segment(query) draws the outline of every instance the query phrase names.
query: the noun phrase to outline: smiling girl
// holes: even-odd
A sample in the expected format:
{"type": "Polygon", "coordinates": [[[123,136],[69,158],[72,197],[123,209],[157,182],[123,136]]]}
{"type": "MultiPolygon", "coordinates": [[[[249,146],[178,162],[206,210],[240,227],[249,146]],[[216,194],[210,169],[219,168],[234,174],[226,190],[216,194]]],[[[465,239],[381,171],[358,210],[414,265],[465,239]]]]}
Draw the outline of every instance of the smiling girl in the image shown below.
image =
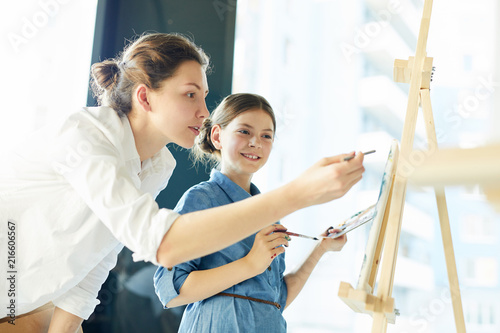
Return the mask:
{"type": "MultiPolygon", "coordinates": [[[[340,251],[347,240],[345,235],[335,239],[329,238],[317,243],[312,252],[297,270],[284,276],[285,267],[284,252],[290,238],[282,231],[287,229],[279,224],[273,224],[233,245],[225,248],[218,252],[169,268],[160,267],[155,274],[155,289],[163,305],[167,307],[174,307],[187,304],[179,329],[180,333],[221,332],[269,332],[273,333],[286,332],[286,322],[282,315],[283,310],[292,302],[301,290],[322,255],[328,251],[340,251]]],[[[193,151],[197,159],[208,159],[217,162],[218,169],[213,169],[209,180],[194,186],[185,193],[174,210],[183,214],[243,201],[261,193],[251,181],[254,174],[265,165],[271,152],[276,126],[275,114],[268,102],[262,96],[251,94],[233,94],[224,99],[210,117],[204,121],[204,126],[193,151]]],[[[239,227],[235,216],[233,225],[228,228],[239,227]]]]}
{"type": "MultiPolygon", "coordinates": [[[[6,239],[8,222],[16,230],[17,282],[15,325],[8,324],[11,317],[0,318],[0,331],[5,332],[76,332],[83,320],[89,317],[98,303],[97,294],[108,274],[116,263],[117,255],[125,245],[134,253],[134,259],[147,261],[168,267],[220,250],[252,234],[294,211],[315,204],[326,202],[344,195],[361,177],[364,170],[362,153],[348,163],[339,163],[345,155],[324,158],[291,182],[273,191],[236,204],[183,215],[158,207],[155,198],[166,186],[176,164],[166,145],[172,142],[188,149],[192,146],[203,122],[209,115],[205,101],[208,90],[206,71],[209,66],[209,59],[202,50],[189,40],[179,35],[157,33],[144,35],[128,45],[119,57],[94,64],[92,68],[93,88],[101,106],[84,108],[67,116],[62,123],[52,124],[20,142],[9,146],[0,163],[0,216],[2,239],[6,239]]],[[[0,306],[5,309],[9,300],[2,296],[0,306]]],[[[0,290],[5,290],[7,279],[0,279],[0,290]]]]}

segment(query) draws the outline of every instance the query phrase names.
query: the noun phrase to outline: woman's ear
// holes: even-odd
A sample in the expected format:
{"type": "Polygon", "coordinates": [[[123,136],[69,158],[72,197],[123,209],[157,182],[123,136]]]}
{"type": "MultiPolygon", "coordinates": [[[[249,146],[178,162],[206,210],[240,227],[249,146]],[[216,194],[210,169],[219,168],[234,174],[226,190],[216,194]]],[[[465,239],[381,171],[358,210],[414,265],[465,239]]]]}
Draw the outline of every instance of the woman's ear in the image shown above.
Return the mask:
{"type": "Polygon", "coordinates": [[[135,90],[135,96],[134,96],[137,101],[138,105],[145,111],[151,111],[150,99],[150,93],[149,95],[150,90],[143,84],[140,84],[135,90]]]}
{"type": "Polygon", "coordinates": [[[221,150],[222,147],[220,138],[222,129],[221,129],[220,125],[216,124],[217,125],[212,126],[211,133],[211,138],[212,144],[217,150],[221,150]]]}

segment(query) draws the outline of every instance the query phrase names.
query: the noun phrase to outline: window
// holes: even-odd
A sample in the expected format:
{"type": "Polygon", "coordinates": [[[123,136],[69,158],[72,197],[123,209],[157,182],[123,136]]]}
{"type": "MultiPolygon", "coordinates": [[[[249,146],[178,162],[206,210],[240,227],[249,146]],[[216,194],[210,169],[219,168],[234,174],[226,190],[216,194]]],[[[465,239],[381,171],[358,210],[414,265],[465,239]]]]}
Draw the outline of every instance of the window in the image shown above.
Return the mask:
{"type": "Polygon", "coordinates": [[[488,300],[481,300],[477,301],[473,301],[464,303],[464,314],[467,326],[470,329],[479,332],[494,332],[496,321],[496,315],[498,315],[498,310],[497,302],[488,300]]]}
{"type": "MultiPolygon", "coordinates": [[[[278,128],[274,148],[265,171],[257,174],[253,181],[263,190],[272,189],[296,176],[321,157],[349,151],[377,149],[377,153],[365,158],[366,172],[361,183],[341,199],[318,207],[311,207],[289,216],[281,222],[289,228],[306,234],[319,233],[327,226],[343,219],[376,200],[390,140],[401,137],[408,97],[408,85],[393,82],[392,73],[394,59],[406,59],[414,55],[424,0],[369,1],[293,0],[282,1],[239,0],[237,10],[235,64],[232,92],[251,92],[260,94],[267,98],[277,113],[278,128]]],[[[498,84],[492,73],[498,73],[499,28],[498,1],[490,0],[463,3],[448,0],[434,2],[427,51],[429,57],[433,57],[436,70],[431,87],[431,98],[439,147],[475,147],[499,136],[500,118],[492,110],[498,109],[498,84]]],[[[364,253],[368,230],[360,228],[349,234],[349,241],[340,254],[335,253],[324,257],[296,301],[284,312],[290,332],[368,332],[371,326],[371,317],[355,313],[336,296],[340,280],[356,284],[364,253]]],[[[407,291],[397,295],[396,304],[413,304],[415,295],[439,295],[448,287],[439,222],[434,194],[408,186],[403,229],[407,236],[400,239],[401,251],[407,255],[404,267],[406,276],[414,275],[421,285],[405,283],[396,279],[394,289],[407,291]],[[418,280],[420,270],[424,266],[426,278],[418,280]]],[[[496,240],[483,244],[494,233],[490,221],[498,222],[498,218],[484,198],[462,196],[464,188],[446,189],[448,207],[461,287],[491,288],[490,294],[500,297],[500,289],[496,283],[500,252],[496,240]],[[479,252],[469,253],[463,237],[456,237],[462,228],[462,216],[470,216],[463,223],[477,228],[474,240],[484,245],[479,252]],[[465,252],[470,261],[460,260],[465,252]]],[[[454,325],[453,314],[440,315],[440,321],[419,317],[418,306],[414,310],[402,309],[395,326],[389,325],[388,332],[416,331],[415,319],[424,320],[426,332],[440,332],[454,325]]],[[[294,268],[313,245],[302,240],[294,240],[286,252],[287,267],[294,268]]],[[[425,127],[420,113],[417,123],[415,148],[426,148],[425,127]]],[[[490,317],[488,307],[482,307],[482,321],[486,323],[490,317]]],[[[476,293],[462,297],[464,303],[477,299],[476,293]]],[[[436,305],[422,301],[422,308],[436,305]]]]}

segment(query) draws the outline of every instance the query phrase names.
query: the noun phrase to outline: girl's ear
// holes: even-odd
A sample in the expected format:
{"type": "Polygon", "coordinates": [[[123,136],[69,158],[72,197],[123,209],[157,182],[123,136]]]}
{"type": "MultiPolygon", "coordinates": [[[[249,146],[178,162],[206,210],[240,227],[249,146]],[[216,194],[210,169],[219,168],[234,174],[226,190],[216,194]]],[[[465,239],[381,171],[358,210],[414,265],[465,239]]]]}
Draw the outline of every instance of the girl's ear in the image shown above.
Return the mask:
{"type": "Polygon", "coordinates": [[[140,107],[145,111],[151,111],[151,107],[149,97],[149,90],[144,84],[140,84],[135,90],[135,97],[140,107]]]}
{"type": "Polygon", "coordinates": [[[217,150],[221,150],[222,147],[220,138],[222,129],[221,129],[220,125],[217,124],[213,126],[211,130],[211,140],[213,145],[217,150]]]}

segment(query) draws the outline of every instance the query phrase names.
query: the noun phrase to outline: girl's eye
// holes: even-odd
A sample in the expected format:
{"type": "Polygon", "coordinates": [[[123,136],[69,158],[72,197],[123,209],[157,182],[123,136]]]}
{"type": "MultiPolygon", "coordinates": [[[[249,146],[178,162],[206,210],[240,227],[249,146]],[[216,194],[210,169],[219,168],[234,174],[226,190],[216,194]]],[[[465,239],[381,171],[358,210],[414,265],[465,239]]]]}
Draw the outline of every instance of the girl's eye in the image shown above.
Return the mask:
{"type": "Polygon", "coordinates": [[[188,98],[194,98],[195,94],[196,93],[188,93],[186,94],[188,98]]]}
{"type": "Polygon", "coordinates": [[[266,139],[271,139],[272,141],[273,137],[270,135],[264,135],[262,136],[266,139]]]}
{"type": "Polygon", "coordinates": [[[240,133],[245,134],[249,134],[249,131],[245,130],[239,130],[240,133]]]}

